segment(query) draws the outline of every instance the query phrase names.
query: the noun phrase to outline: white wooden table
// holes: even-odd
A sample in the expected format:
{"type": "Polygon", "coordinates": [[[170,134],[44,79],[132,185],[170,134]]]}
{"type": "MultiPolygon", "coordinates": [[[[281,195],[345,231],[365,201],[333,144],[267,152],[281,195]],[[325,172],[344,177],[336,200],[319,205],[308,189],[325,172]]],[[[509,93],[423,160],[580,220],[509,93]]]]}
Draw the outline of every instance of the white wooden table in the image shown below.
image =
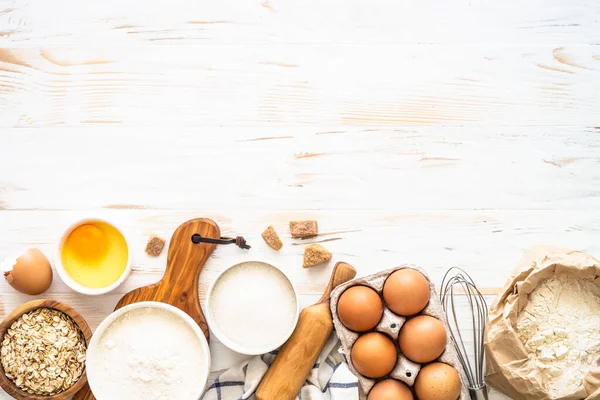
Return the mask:
{"type": "MultiPolygon", "coordinates": [[[[131,233],[135,270],[126,283],[113,293],[97,298],[74,294],[57,277],[47,296],[75,306],[94,329],[126,291],[159,280],[165,265],[165,253],[156,260],[144,255],[143,248],[149,233],[169,237],[183,220],[200,216],[216,219],[225,235],[244,235],[254,247],[249,252],[226,246],[216,249],[201,276],[201,293],[221,269],[247,258],[274,262],[292,278],[307,306],[322,292],[333,264],[305,270],[300,267],[304,243],[290,238],[286,223],[292,219],[317,218],[327,247],[334,252],[334,261],[347,260],[363,275],[403,263],[421,264],[438,283],[449,266],[465,267],[491,299],[525,250],[537,243],[574,247],[600,256],[600,2],[593,0],[498,1],[276,0],[158,0],[152,1],[0,0],[0,259],[21,247],[37,246],[50,256],[63,227],[80,216],[97,215],[115,218],[131,233]],[[267,248],[259,234],[270,223],[282,234],[285,244],[279,255],[267,248]]],[[[213,368],[220,371],[243,359],[212,340],[213,368]]],[[[18,294],[3,281],[0,285],[4,314],[32,297],[18,294]]]]}

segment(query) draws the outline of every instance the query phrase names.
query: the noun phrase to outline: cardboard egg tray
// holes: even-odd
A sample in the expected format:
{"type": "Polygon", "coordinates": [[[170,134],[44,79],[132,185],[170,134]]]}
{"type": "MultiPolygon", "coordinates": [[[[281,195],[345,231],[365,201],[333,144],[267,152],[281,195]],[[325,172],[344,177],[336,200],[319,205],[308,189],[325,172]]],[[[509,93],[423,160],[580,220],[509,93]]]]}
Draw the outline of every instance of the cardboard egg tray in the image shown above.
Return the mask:
{"type": "Polygon", "coordinates": [[[411,268],[423,274],[429,282],[431,295],[429,303],[419,315],[430,315],[440,320],[444,325],[448,334],[448,339],[445,352],[435,361],[447,363],[456,369],[461,376],[462,386],[460,400],[470,400],[469,393],[467,388],[465,374],[459,361],[458,356],[449,336],[449,331],[444,312],[434,285],[430,280],[427,274],[420,268],[413,266],[401,266],[372,275],[352,280],[336,287],[332,293],[330,305],[337,335],[341,341],[342,347],[352,373],[358,377],[359,399],[366,400],[369,392],[376,382],[388,378],[393,378],[403,382],[412,388],[422,365],[415,363],[406,358],[399,350],[397,342],[400,330],[407,318],[393,313],[386,305],[381,295],[385,281],[391,273],[404,268],[411,268]],[[351,356],[351,349],[358,337],[368,332],[358,333],[347,329],[340,320],[337,313],[337,307],[339,299],[343,292],[350,287],[358,285],[370,287],[380,294],[384,307],[383,317],[379,323],[372,331],[379,331],[391,337],[396,345],[398,353],[398,360],[396,366],[388,376],[378,379],[367,378],[357,372],[352,363],[351,356]]]}

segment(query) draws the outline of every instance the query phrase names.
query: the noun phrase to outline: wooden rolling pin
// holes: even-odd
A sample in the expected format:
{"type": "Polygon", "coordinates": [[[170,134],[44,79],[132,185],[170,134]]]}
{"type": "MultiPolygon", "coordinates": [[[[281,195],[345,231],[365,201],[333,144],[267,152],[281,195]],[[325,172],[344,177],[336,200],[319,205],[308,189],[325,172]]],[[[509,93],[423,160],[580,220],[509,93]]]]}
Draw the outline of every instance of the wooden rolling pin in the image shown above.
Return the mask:
{"type": "Polygon", "coordinates": [[[357,271],[347,263],[338,262],[335,266],[329,283],[323,295],[317,303],[304,309],[299,316],[299,321],[292,335],[282,347],[261,382],[256,392],[256,400],[295,400],[333,330],[333,323],[329,304],[331,291],[337,286],[354,278],[357,271]]]}

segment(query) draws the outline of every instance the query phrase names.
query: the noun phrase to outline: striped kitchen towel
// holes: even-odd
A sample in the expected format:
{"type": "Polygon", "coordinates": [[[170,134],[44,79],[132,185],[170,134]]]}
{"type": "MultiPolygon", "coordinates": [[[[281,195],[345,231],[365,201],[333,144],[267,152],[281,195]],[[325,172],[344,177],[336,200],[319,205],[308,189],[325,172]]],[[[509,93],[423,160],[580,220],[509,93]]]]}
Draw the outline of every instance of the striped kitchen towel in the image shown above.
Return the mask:
{"type": "MultiPolygon", "coordinates": [[[[340,350],[340,344],[334,332],[329,339],[300,392],[298,400],[358,400],[357,380],[348,369],[340,350]]],[[[273,352],[255,357],[222,373],[208,389],[202,400],[255,400],[254,393],[267,370],[278,352],[273,352]]]]}

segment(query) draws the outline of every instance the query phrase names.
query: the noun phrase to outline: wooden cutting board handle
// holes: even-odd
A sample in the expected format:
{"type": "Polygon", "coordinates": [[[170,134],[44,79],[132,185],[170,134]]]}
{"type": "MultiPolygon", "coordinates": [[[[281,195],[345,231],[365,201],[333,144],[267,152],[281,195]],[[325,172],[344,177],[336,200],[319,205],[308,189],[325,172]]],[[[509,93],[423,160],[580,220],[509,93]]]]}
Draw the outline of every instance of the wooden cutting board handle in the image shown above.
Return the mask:
{"type": "Polygon", "coordinates": [[[274,361],[263,378],[256,392],[256,400],[295,400],[323,348],[327,342],[333,330],[333,323],[329,303],[331,292],[335,287],[354,278],[357,271],[347,263],[338,262],[335,266],[329,283],[323,295],[316,304],[306,308],[301,312],[298,323],[292,335],[279,351],[274,361]]]}
{"type": "Polygon", "coordinates": [[[200,218],[185,222],[176,229],[171,239],[168,251],[166,272],[163,277],[158,283],[135,289],[122,297],[117,304],[115,310],[129,304],[144,301],[158,301],[172,305],[186,312],[198,323],[208,340],[209,336],[209,329],[205,318],[200,306],[198,288],[200,272],[217,244],[199,243],[193,243],[191,239],[192,235],[197,233],[204,237],[219,239],[220,231],[218,225],[210,219],[200,218]]]}
{"type": "MultiPolygon", "coordinates": [[[[175,306],[190,315],[203,331],[208,341],[209,337],[209,329],[205,318],[200,306],[198,288],[200,272],[217,244],[199,243],[193,243],[191,239],[193,234],[199,234],[204,237],[219,239],[220,235],[220,230],[217,224],[209,219],[199,218],[185,222],[176,229],[171,239],[168,251],[166,271],[162,279],[157,283],[135,289],[122,297],[117,304],[115,310],[129,304],[145,301],[159,301],[175,306]]],[[[95,399],[87,383],[73,398],[73,400],[91,400],[95,399]]]]}

